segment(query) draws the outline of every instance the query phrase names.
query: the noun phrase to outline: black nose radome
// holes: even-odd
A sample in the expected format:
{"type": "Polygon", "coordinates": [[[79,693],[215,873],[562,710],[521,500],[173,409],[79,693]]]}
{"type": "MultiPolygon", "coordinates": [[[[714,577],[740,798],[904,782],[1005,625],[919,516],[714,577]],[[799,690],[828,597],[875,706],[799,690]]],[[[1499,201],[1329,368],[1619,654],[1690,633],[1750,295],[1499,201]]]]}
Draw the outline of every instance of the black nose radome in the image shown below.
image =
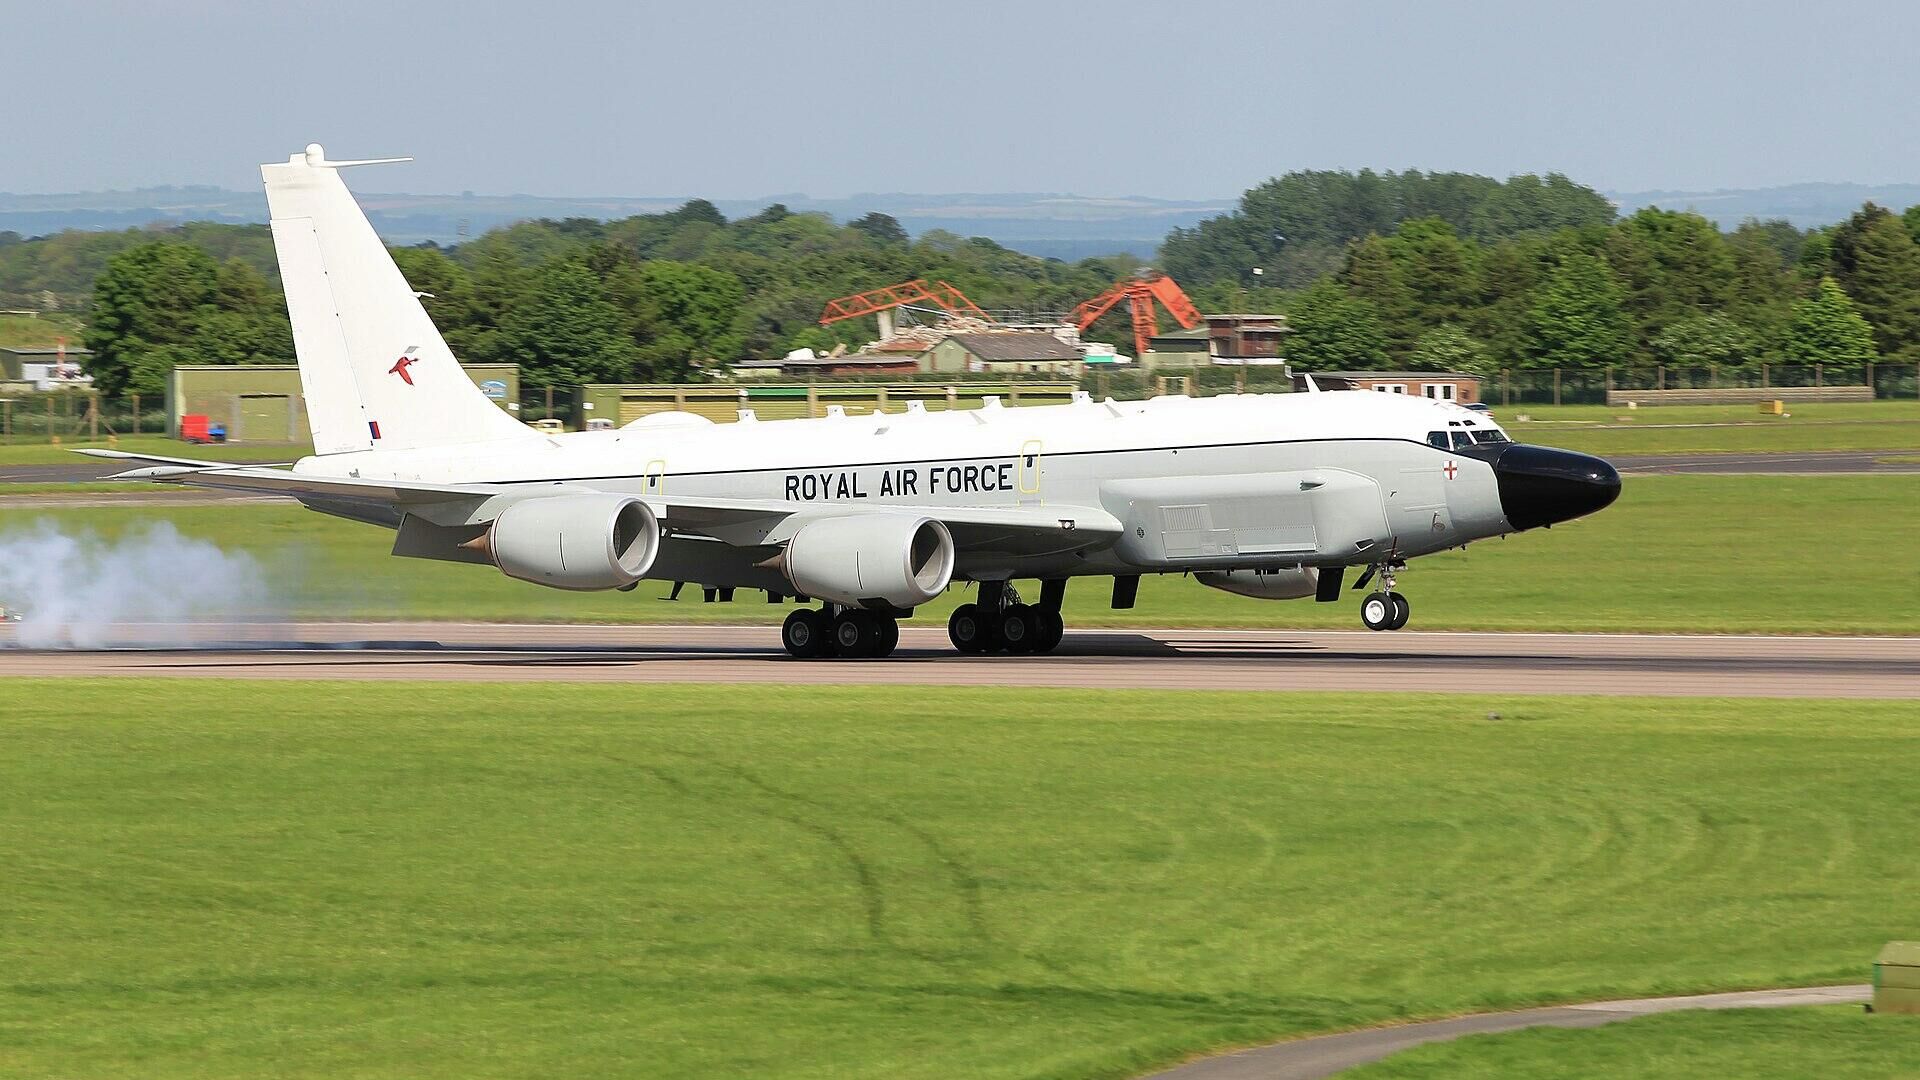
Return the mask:
{"type": "Polygon", "coordinates": [[[1503,512],[1516,531],[1559,523],[1599,511],[1616,501],[1621,489],[1620,475],[1613,466],[1598,457],[1554,448],[1524,444],[1509,444],[1493,463],[1503,512]]]}

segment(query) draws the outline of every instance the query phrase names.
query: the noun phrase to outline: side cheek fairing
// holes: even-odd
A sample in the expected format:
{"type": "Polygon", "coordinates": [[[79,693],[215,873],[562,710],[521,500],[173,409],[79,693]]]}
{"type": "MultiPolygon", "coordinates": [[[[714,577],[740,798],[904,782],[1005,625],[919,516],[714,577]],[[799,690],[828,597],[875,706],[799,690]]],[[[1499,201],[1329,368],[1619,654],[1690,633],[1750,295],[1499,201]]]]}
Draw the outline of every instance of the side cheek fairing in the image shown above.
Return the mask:
{"type": "Polygon", "coordinates": [[[1454,526],[1451,547],[1470,540],[1496,536],[1511,531],[1502,508],[1497,477],[1492,466],[1485,461],[1472,458],[1461,458],[1458,463],[1458,476],[1448,485],[1448,500],[1454,526]]]}

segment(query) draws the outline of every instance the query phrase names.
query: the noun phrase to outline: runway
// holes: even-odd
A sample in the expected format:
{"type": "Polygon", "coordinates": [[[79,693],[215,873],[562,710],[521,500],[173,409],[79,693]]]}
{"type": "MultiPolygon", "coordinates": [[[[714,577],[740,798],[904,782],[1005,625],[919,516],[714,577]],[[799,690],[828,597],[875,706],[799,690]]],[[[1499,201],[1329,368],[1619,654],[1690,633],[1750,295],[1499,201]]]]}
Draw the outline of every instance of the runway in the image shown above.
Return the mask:
{"type": "Polygon", "coordinates": [[[905,626],[899,650],[887,660],[794,660],[781,651],[775,627],[522,625],[459,623],[300,623],[256,626],[133,626],[117,628],[118,639],[150,645],[77,651],[19,649],[14,627],[0,628],[0,677],[105,675],[210,678],[828,684],[1428,692],[1920,699],[1920,638],[1834,638],[1430,632],[1203,630],[1070,630],[1058,651],[1046,656],[966,656],[953,651],[941,626],[905,626]]]}

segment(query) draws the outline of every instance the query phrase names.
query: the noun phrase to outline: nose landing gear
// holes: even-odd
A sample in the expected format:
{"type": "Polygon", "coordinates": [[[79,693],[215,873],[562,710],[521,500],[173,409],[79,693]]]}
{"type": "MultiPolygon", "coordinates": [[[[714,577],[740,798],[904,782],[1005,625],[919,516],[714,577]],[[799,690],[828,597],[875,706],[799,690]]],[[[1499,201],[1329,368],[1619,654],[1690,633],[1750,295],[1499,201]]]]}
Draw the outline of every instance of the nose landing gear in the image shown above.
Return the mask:
{"type": "Polygon", "coordinates": [[[1361,603],[1361,619],[1364,626],[1371,631],[1386,631],[1399,630],[1407,624],[1410,616],[1410,604],[1403,595],[1395,591],[1397,566],[1393,564],[1380,564],[1371,568],[1361,580],[1360,584],[1377,574],[1380,580],[1380,589],[1367,595],[1361,603]]]}

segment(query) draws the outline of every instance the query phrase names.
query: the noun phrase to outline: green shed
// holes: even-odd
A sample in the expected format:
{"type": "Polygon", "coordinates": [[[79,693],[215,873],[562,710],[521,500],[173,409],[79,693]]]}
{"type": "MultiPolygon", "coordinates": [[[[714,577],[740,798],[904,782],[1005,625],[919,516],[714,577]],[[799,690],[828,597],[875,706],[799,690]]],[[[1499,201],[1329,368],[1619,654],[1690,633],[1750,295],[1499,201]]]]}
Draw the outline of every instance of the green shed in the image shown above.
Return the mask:
{"type": "Polygon", "coordinates": [[[1873,1012],[1920,1014],[1920,941],[1894,941],[1886,944],[1875,959],[1873,1012]]]}
{"type": "MultiPolygon", "coordinates": [[[[294,365],[254,365],[232,366],[186,365],[174,367],[167,384],[168,434],[178,437],[180,416],[191,414],[207,415],[210,424],[224,427],[231,442],[290,444],[311,443],[298,368],[294,365]]],[[[482,391],[504,409],[517,406],[519,389],[518,366],[513,364],[462,364],[463,369],[482,391]]]]}

